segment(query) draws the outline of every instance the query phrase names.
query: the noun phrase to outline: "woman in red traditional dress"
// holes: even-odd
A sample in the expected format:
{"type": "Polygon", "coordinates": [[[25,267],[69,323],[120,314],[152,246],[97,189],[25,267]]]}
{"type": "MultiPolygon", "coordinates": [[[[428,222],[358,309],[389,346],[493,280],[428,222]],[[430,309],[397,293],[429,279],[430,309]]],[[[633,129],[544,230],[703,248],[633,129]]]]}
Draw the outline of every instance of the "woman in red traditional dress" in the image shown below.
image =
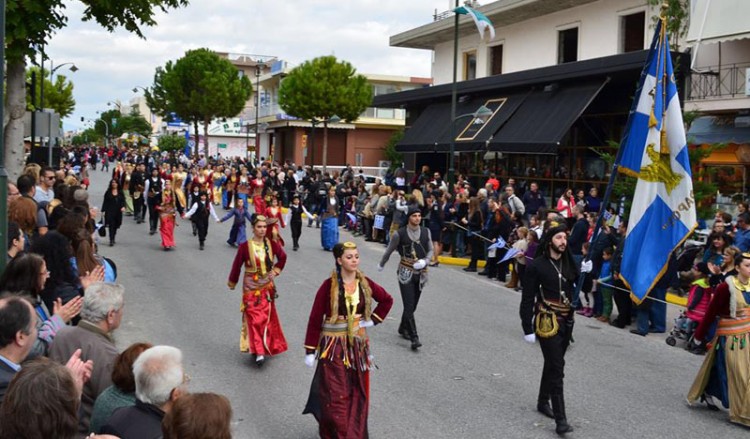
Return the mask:
{"type": "Polygon", "coordinates": [[[269,227],[267,235],[273,240],[279,242],[283,246],[285,245],[284,241],[280,234],[280,226],[285,229],[286,225],[283,218],[282,211],[279,205],[277,197],[272,197],[270,201],[271,205],[266,208],[265,215],[268,220],[268,227],[269,227]]]}
{"type": "Polygon", "coordinates": [[[266,355],[271,356],[286,352],[287,345],[276,310],[275,302],[277,297],[275,283],[275,279],[283,270],[286,260],[286,255],[281,245],[266,237],[267,221],[263,215],[253,215],[251,221],[253,228],[253,237],[246,242],[240,245],[233,263],[228,282],[229,289],[234,290],[239,279],[243,264],[245,268],[243,284],[243,294],[241,307],[242,317],[242,326],[240,344],[240,351],[256,355],[255,364],[262,367],[266,355]]]}
{"type": "Polygon", "coordinates": [[[254,206],[255,208],[255,212],[261,214],[265,212],[266,208],[266,204],[264,199],[264,195],[265,183],[262,177],[261,171],[256,171],[255,178],[250,181],[250,188],[252,192],[254,206]]]}
{"type": "Polygon", "coordinates": [[[309,318],[305,342],[306,355],[305,362],[308,367],[313,367],[317,357],[318,363],[312,383],[309,398],[303,413],[312,413],[319,423],[320,438],[343,438],[352,439],[368,437],[367,425],[369,401],[369,371],[374,365],[366,329],[384,321],[393,303],[393,298],[381,287],[358,270],[360,259],[355,243],[336,243],[332,250],[337,265],[329,279],[325,280],[317,292],[309,318]],[[373,310],[373,298],[378,306],[373,310]]]}
{"type": "Polygon", "coordinates": [[[161,204],[157,205],[155,209],[159,212],[160,226],[159,228],[162,241],[162,246],[165,251],[171,250],[175,245],[174,238],[174,232],[176,211],[175,198],[171,186],[171,182],[168,180],[164,180],[164,188],[162,194],[162,200],[161,204]]]}

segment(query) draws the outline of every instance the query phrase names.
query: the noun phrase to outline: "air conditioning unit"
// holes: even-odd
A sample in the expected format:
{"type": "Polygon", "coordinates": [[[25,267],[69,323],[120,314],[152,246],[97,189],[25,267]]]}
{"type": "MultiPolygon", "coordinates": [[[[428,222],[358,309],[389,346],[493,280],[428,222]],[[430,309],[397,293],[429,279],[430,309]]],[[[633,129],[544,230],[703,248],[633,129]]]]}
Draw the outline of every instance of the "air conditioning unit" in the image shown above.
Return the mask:
{"type": "Polygon", "coordinates": [[[379,160],[378,163],[378,167],[383,168],[388,168],[391,166],[391,162],[389,161],[383,160],[379,160]]]}

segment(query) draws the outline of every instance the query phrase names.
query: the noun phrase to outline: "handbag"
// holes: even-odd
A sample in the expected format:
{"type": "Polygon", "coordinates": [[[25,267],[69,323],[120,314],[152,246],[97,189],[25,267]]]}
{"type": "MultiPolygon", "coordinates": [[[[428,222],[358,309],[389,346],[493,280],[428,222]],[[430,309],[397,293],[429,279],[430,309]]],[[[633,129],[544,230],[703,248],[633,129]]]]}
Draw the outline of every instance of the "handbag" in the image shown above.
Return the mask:
{"type": "Polygon", "coordinates": [[[105,225],[103,221],[100,221],[97,227],[97,231],[100,237],[104,238],[105,236],[106,238],[106,229],[105,225]]]}

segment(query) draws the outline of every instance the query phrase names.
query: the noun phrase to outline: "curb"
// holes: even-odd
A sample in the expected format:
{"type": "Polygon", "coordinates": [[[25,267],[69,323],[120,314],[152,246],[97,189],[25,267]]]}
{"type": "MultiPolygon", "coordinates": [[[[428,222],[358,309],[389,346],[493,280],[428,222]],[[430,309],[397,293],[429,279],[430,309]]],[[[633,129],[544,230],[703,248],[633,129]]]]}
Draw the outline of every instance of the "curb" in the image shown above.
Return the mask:
{"type": "Polygon", "coordinates": [[[687,307],[688,300],[687,297],[682,297],[671,293],[667,293],[666,297],[666,301],[671,304],[683,307],[687,307]]]}
{"type": "MultiPolygon", "coordinates": [[[[440,256],[438,258],[439,263],[447,265],[450,265],[466,267],[469,265],[470,260],[467,258],[459,258],[440,256]]],[[[477,264],[477,268],[484,268],[486,262],[480,259],[477,264]]]]}

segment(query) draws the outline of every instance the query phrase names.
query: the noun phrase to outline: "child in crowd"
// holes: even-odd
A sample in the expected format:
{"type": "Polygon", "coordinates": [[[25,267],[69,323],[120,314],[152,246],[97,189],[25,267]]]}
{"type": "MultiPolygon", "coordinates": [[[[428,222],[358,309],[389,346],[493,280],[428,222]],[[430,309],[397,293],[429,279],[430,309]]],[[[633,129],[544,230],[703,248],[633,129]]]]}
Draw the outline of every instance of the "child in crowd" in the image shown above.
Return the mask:
{"type": "MultiPolygon", "coordinates": [[[[583,295],[583,307],[575,312],[586,317],[591,317],[594,313],[594,308],[592,305],[591,295],[592,286],[593,282],[591,272],[585,274],[581,290],[581,292],[583,295]]],[[[582,255],[584,260],[587,256],[589,251],[590,243],[585,241],[582,245],[582,255]]]]}
{"type": "Polygon", "coordinates": [[[602,267],[600,271],[600,275],[596,282],[596,287],[597,293],[594,297],[600,297],[602,306],[601,307],[600,316],[596,319],[602,322],[608,322],[613,308],[613,292],[612,287],[606,284],[612,284],[613,280],[611,268],[611,261],[614,251],[612,247],[608,247],[603,250],[603,260],[602,267]]]}
{"type": "Polygon", "coordinates": [[[687,321],[685,325],[685,332],[688,337],[691,336],[695,328],[700,324],[704,317],[707,310],[714,291],[709,285],[708,279],[711,273],[707,263],[701,262],[691,269],[696,280],[692,282],[688,297],[687,314],[687,321]]]}

